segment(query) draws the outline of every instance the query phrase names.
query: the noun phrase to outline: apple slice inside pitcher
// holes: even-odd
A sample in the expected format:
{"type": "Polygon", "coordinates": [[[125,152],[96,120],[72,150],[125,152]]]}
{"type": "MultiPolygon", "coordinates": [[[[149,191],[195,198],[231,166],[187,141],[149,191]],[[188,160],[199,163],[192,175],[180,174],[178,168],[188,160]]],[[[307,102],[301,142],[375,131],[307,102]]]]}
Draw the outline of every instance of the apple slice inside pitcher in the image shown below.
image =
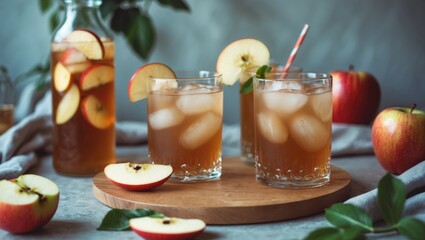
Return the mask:
{"type": "Polygon", "coordinates": [[[56,117],[55,115],[56,123],[59,125],[63,124],[67,122],[73,117],[77,110],[79,105],[80,97],[80,93],[78,88],[75,84],[71,84],[71,86],[60,101],[56,110],[56,117]]]}
{"type": "Polygon", "coordinates": [[[168,78],[173,79],[177,77],[171,68],[161,63],[151,63],[145,65],[141,67],[134,73],[129,82],[128,89],[128,95],[131,102],[135,102],[146,98],[147,94],[147,83],[148,79],[152,77],[161,78],[168,78]]]}
{"type": "Polygon", "coordinates": [[[96,34],[89,30],[83,29],[79,29],[72,32],[66,37],[66,41],[81,52],[89,59],[94,60],[102,60],[105,54],[105,50],[102,42],[100,38],[96,34]]]}
{"type": "Polygon", "coordinates": [[[113,124],[115,119],[114,116],[114,112],[109,109],[98,99],[93,95],[89,95],[82,99],[81,104],[81,108],[82,114],[87,121],[89,123],[93,126],[99,129],[105,129],[109,127],[113,124]]]}
{"type": "Polygon", "coordinates": [[[199,219],[192,219],[172,218],[168,217],[160,218],[145,217],[136,218],[130,219],[130,226],[133,231],[145,239],[164,239],[173,240],[188,239],[192,239],[203,232],[206,227],[206,223],[199,219]]]}
{"type": "Polygon", "coordinates": [[[111,164],[105,167],[104,172],[106,176],[111,182],[117,186],[128,190],[137,191],[142,191],[151,189],[159,186],[166,182],[172,174],[173,170],[170,165],[153,164],[143,163],[145,164],[129,163],[118,163],[114,164],[111,164]]]}
{"type": "Polygon", "coordinates": [[[86,69],[82,74],[80,80],[80,85],[81,89],[85,91],[113,81],[115,73],[114,68],[112,65],[102,64],[95,64],[86,69]]]}
{"type": "Polygon", "coordinates": [[[239,79],[242,72],[252,67],[265,65],[269,64],[270,58],[270,54],[268,49],[265,44],[260,41],[256,39],[248,38],[240,39],[233,42],[226,46],[221,52],[218,58],[216,66],[217,72],[223,74],[223,83],[227,85],[232,85],[239,79]]]}
{"type": "Polygon", "coordinates": [[[70,85],[71,81],[71,73],[62,63],[58,62],[55,66],[54,68],[53,75],[53,83],[54,87],[58,92],[62,92],[66,90],[67,90],[70,85]]]}

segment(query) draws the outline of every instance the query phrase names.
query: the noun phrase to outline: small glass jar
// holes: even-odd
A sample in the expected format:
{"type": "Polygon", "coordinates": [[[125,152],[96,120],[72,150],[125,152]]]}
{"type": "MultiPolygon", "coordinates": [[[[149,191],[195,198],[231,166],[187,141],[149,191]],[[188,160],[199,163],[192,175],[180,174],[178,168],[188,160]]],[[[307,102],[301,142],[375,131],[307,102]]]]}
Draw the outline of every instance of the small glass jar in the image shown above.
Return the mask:
{"type": "Polygon", "coordinates": [[[9,76],[6,67],[0,65],[0,134],[4,133],[8,129],[14,124],[14,116],[15,90],[14,85],[9,76]]]}
{"type": "Polygon", "coordinates": [[[56,171],[61,174],[79,176],[92,175],[103,170],[106,165],[115,162],[115,128],[114,43],[112,36],[102,22],[99,7],[103,1],[97,0],[62,0],[65,10],[65,19],[53,35],[51,46],[52,102],[52,117],[54,125],[53,132],[53,164],[56,171]]]}

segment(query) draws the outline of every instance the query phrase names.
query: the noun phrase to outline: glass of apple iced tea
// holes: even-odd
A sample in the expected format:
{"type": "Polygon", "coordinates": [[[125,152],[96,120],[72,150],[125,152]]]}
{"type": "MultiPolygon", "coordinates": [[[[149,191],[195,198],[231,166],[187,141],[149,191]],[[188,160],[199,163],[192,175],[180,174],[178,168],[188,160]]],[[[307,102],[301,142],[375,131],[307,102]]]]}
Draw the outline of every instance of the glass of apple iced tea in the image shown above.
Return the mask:
{"type": "Polygon", "coordinates": [[[258,181],[272,187],[285,188],[317,187],[326,184],[330,178],[330,165],[332,130],[332,79],[330,75],[319,73],[309,73],[291,72],[286,74],[276,73],[267,74],[265,79],[254,78],[255,145],[256,176],[258,181]]]}
{"type": "Polygon", "coordinates": [[[177,73],[177,78],[149,78],[148,83],[148,139],[150,160],[154,163],[163,164],[171,164],[174,172],[170,180],[182,182],[203,181],[218,180],[221,174],[222,117],[223,113],[223,88],[221,75],[207,71],[177,73]]]}

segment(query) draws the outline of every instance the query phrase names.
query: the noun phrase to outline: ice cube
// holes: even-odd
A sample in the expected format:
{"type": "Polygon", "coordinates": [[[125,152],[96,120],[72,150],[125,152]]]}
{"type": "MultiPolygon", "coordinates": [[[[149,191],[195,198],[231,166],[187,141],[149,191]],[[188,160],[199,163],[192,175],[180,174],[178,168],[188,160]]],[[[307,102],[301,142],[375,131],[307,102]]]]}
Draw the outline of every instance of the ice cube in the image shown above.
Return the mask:
{"type": "Polygon", "coordinates": [[[325,146],[328,142],[331,135],[331,127],[330,123],[328,128],[319,120],[316,117],[305,114],[298,114],[291,119],[290,126],[290,133],[292,137],[298,145],[302,149],[309,152],[314,152],[319,150],[325,146]]]}
{"type": "Polygon", "coordinates": [[[208,112],[200,118],[183,132],[180,138],[180,142],[185,148],[193,150],[204,144],[220,130],[222,125],[222,117],[210,112],[208,112]]]}
{"type": "Polygon", "coordinates": [[[184,113],[190,115],[203,113],[209,111],[214,105],[214,99],[210,93],[212,92],[205,88],[197,88],[195,89],[185,90],[185,94],[182,94],[178,99],[176,103],[177,108],[184,113]]]}
{"type": "Polygon", "coordinates": [[[288,137],[288,131],[285,125],[284,124],[275,113],[271,112],[262,112],[257,115],[257,121],[258,127],[262,135],[269,141],[273,143],[280,144],[285,143],[288,137]]]}
{"type": "Polygon", "coordinates": [[[299,110],[306,104],[308,100],[308,96],[302,93],[298,93],[288,92],[284,90],[279,90],[281,91],[276,91],[263,93],[263,97],[266,107],[278,113],[280,116],[285,117],[299,110]]]}
{"type": "Polygon", "coordinates": [[[149,123],[152,128],[156,130],[159,130],[167,128],[178,125],[182,122],[184,118],[184,114],[174,107],[170,107],[170,108],[161,109],[152,113],[149,114],[149,123]]]}
{"type": "Polygon", "coordinates": [[[312,107],[314,112],[318,118],[324,122],[327,122],[331,120],[332,116],[332,95],[330,91],[322,94],[315,94],[310,96],[310,103],[312,107]]]}

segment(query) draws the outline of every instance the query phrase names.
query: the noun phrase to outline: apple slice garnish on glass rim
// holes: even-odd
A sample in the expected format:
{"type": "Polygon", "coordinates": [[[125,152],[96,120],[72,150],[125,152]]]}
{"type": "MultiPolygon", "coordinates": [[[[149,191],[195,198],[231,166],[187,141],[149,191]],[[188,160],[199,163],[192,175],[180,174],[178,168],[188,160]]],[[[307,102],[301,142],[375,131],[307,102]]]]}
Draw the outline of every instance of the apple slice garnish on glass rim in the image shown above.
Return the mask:
{"type": "Polygon", "coordinates": [[[114,116],[114,112],[109,109],[107,109],[105,105],[98,99],[93,95],[88,95],[82,99],[81,104],[81,109],[83,117],[87,120],[88,123],[95,127],[99,129],[105,129],[109,127],[113,124],[115,120],[114,116]]]}
{"type": "Polygon", "coordinates": [[[0,180],[0,228],[9,232],[17,234],[30,232],[39,229],[50,221],[54,215],[57,209],[59,200],[59,188],[54,182],[44,177],[32,174],[26,174],[12,180],[0,180]]]}
{"type": "Polygon", "coordinates": [[[147,94],[147,85],[148,79],[153,77],[158,78],[171,79],[175,79],[176,76],[172,69],[164,64],[160,63],[151,63],[145,65],[141,67],[134,73],[129,82],[128,89],[128,94],[130,102],[135,102],[146,98],[147,94]]]}
{"type": "Polygon", "coordinates": [[[80,99],[80,93],[78,88],[75,84],[71,84],[71,86],[60,101],[57,107],[56,112],[55,120],[56,124],[60,125],[65,123],[71,119],[73,117],[77,110],[79,105],[80,99]]]}
{"type": "Polygon", "coordinates": [[[94,64],[88,68],[83,72],[79,81],[81,90],[86,91],[88,90],[113,81],[115,73],[114,68],[112,65],[104,64],[94,64]]]}
{"type": "Polygon", "coordinates": [[[199,219],[191,219],[173,218],[167,217],[161,218],[145,217],[136,218],[130,219],[130,226],[133,231],[145,239],[165,239],[170,240],[187,239],[191,239],[203,232],[206,227],[206,223],[199,219]]]}
{"type": "Polygon", "coordinates": [[[137,191],[143,191],[151,189],[157,187],[161,185],[167,181],[171,175],[173,171],[172,167],[169,165],[154,164],[144,163],[139,164],[137,163],[117,163],[111,164],[105,167],[104,172],[106,176],[111,182],[117,186],[128,190],[137,191]]]}
{"type": "Polygon", "coordinates": [[[257,39],[249,38],[244,39],[240,39],[233,42],[226,46],[221,52],[218,58],[216,66],[217,72],[223,74],[223,83],[227,85],[233,85],[241,76],[242,72],[252,67],[256,66],[260,66],[264,65],[269,64],[270,58],[270,53],[266,45],[257,39]]]}
{"type": "Polygon", "coordinates": [[[89,30],[85,29],[77,29],[72,32],[66,37],[66,41],[72,45],[73,47],[77,49],[82,53],[89,59],[94,60],[102,60],[105,54],[105,50],[102,42],[100,38],[93,32],[89,30]]]}

